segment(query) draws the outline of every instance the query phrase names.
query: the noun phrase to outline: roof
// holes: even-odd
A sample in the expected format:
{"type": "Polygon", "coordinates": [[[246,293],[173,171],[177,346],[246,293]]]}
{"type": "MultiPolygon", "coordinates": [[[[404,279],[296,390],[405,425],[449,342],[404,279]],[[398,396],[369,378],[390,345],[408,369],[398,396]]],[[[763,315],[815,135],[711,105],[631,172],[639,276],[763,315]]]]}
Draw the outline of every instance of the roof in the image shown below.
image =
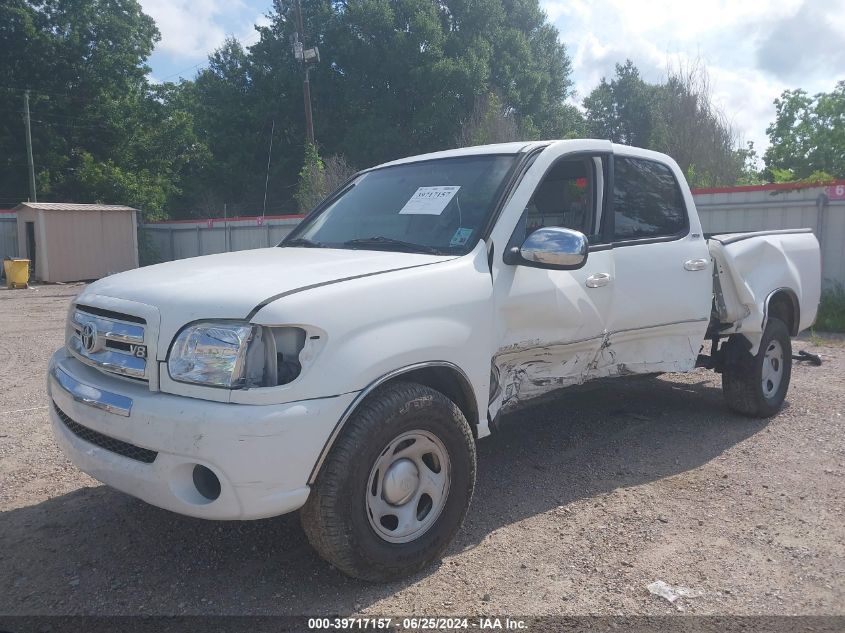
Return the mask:
{"type": "Polygon", "coordinates": [[[515,155],[554,144],[567,151],[576,152],[608,152],[613,151],[625,156],[636,156],[673,162],[669,156],[656,152],[630,146],[614,144],[607,140],[588,138],[568,139],[521,142],[517,142],[472,146],[407,157],[385,163],[377,166],[372,169],[430,160],[479,155],[492,155],[496,154],[515,155]]]}
{"type": "Polygon", "coordinates": [[[534,147],[546,145],[550,141],[542,141],[540,142],[515,142],[495,144],[472,146],[435,152],[426,154],[411,156],[388,162],[374,167],[374,169],[383,167],[443,158],[451,158],[476,155],[501,154],[516,154],[534,147]]]}
{"type": "Polygon", "coordinates": [[[24,202],[15,207],[15,211],[24,209],[39,210],[70,211],[136,211],[136,209],[128,206],[118,205],[92,204],[60,203],[42,203],[24,202]]]}

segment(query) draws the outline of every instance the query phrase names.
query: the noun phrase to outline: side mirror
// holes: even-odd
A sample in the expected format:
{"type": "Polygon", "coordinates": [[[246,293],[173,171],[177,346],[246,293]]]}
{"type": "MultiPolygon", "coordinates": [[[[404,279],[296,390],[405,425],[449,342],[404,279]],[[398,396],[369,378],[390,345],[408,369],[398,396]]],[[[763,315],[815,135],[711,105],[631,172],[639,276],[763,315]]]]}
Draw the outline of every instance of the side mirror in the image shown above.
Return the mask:
{"type": "Polygon", "coordinates": [[[545,227],[536,230],[528,236],[519,248],[514,247],[506,253],[505,264],[518,264],[540,268],[560,270],[572,270],[582,268],[587,260],[589,245],[587,237],[579,231],[560,227],[545,227]]]}

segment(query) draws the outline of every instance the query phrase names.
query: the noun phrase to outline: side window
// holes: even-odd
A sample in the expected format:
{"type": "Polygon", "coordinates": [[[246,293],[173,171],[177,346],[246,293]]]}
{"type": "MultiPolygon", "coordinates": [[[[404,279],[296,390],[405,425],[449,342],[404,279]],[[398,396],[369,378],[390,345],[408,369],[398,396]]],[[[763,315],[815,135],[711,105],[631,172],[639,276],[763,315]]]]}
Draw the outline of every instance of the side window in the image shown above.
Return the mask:
{"type": "Polygon", "coordinates": [[[537,229],[544,227],[562,227],[577,230],[589,235],[595,223],[596,194],[595,169],[592,159],[561,160],[554,164],[536,188],[524,212],[516,231],[516,245],[537,229]]]}
{"type": "Polygon", "coordinates": [[[680,188],[671,170],[665,165],[654,161],[634,158],[616,157],[614,163],[614,239],[619,240],[678,235],[688,227],[686,210],[680,188]]]}

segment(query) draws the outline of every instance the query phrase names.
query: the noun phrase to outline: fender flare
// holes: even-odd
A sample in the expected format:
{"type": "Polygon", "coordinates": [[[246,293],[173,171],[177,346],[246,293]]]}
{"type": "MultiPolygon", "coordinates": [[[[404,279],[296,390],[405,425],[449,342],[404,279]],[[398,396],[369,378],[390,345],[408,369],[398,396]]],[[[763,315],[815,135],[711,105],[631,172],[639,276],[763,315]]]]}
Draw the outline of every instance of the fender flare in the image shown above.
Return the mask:
{"type": "MultiPolygon", "coordinates": [[[[343,413],[326,441],[310,474],[307,481],[308,485],[313,485],[322,466],[332,447],[342,431],[346,423],[362,402],[376,389],[383,384],[393,379],[417,370],[433,367],[444,367],[457,372],[461,377],[463,383],[462,387],[473,395],[472,383],[464,370],[454,363],[447,361],[427,361],[413,364],[390,371],[374,380],[359,392],[343,413]]],[[[477,424],[478,420],[469,420],[471,425],[477,424]]]]}
{"type": "Polygon", "coordinates": [[[800,303],[794,290],[787,287],[779,287],[769,293],[766,298],[763,307],[763,318],[761,326],[761,332],[765,331],[768,321],[770,311],[769,309],[772,299],[778,294],[783,293],[790,300],[792,311],[792,321],[790,329],[790,336],[797,336],[800,325],[800,303]]]}

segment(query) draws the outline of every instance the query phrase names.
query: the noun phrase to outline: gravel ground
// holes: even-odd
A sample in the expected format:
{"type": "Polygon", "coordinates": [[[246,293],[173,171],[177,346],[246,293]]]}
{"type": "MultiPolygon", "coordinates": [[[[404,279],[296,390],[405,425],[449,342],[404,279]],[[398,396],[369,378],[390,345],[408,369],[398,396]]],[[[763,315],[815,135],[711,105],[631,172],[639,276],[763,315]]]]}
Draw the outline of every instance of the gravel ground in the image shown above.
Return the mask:
{"type": "Polygon", "coordinates": [[[47,357],[62,344],[66,306],[80,286],[43,286],[32,290],[0,291],[0,613],[11,614],[501,614],[697,614],[844,614],[845,610],[845,348],[841,339],[806,339],[795,346],[823,356],[822,368],[796,363],[786,408],[771,420],[751,420],[731,414],[723,403],[717,375],[704,371],[591,385],[510,416],[501,432],[480,442],[476,494],[465,526],[441,563],[405,581],[376,586],[348,579],[319,559],[309,547],[295,515],[253,522],[208,522],[179,516],[113,491],[76,470],[56,448],[50,433],[43,387],[47,357]],[[673,604],[649,593],[645,587],[657,579],[698,592],[673,604]]]}

